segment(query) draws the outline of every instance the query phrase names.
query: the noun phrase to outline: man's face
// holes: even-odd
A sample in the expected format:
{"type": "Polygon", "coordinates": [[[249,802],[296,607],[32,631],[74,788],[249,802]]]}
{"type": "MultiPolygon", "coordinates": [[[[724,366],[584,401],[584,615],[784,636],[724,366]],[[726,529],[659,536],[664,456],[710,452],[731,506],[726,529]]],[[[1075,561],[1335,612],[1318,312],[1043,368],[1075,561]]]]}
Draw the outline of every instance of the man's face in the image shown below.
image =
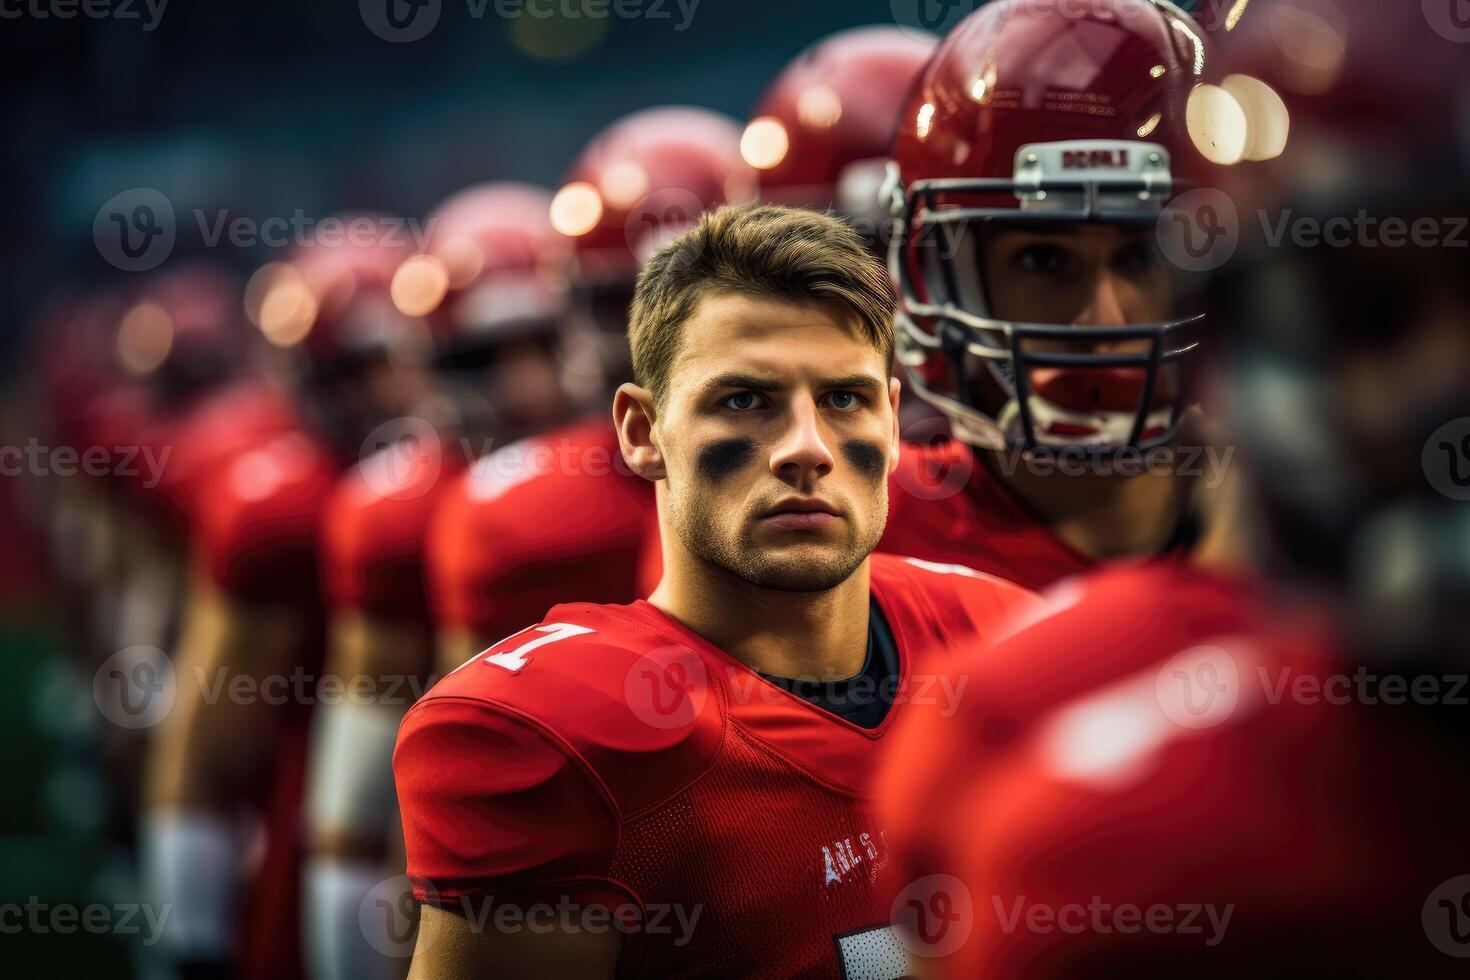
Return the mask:
{"type": "Polygon", "coordinates": [[[994,317],[1021,322],[1091,326],[1117,326],[1160,322],[1174,317],[1174,287],[1152,229],[1131,229],[1110,225],[1056,225],[1027,229],[1001,226],[983,236],[983,273],[994,317]]]}
{"type": "Polygon", "coordinates": [[[557,372],[554,347],[549,338],[529,337],[501,344],[497,349],[486,374],[484,389],[496,414],[512,433],[543,431],[568,414],[568,402],[557,372]]]}
{"type": "Polygon", "coordinates": [[[693,555],[761,587],[786,591],[824,591],[850,578],[876,545],[886,521],[888,475],[897,458],[897,388],[879,351],[825,306],[729,294],[705,297],[684,325],[680,351],[671,368],[664,404],[658,409],[654,433],[666,466],[666,521],[693,555]]]}
{"type": "MultiPolygon", "coordinates": [[[[982,231],[981,269],[991,316],[1021,323],[1070,325],[1077,328],[1070,336],[1023,339],[1022,350],[1029,354],[1052,352],[1093,355],[1146,355],[1151,347],[1148,339],[1098,339],[1087,328],[1135,326],[1162,322],[1177,318],[1176,282],[1158,248],[1154,230],[1109,225],[1063,224],[1028,227],[997,226],[982,231]]],[[[1066,413],[1122,413],[1126,433],[1145,391],[1149,371],[1137,366],[1037,366],[1027,375],[1028,387],[1040,399],[1066,413]]],[[[1041,422],[1047,436],[1065,440],[1098,432],[1084,414],[1041,422]],[[1057,424],[1074,428],[1052,429],[1057,424]]],[[[1149,410],[1162,410],[1172,402],[1180,384],[1176,365],[1160,368],[1149,410]]],[[[998,410],[1007,396],[998,394],[981,366],[972,363],[970,372],[976,400],[998,410]]]]}

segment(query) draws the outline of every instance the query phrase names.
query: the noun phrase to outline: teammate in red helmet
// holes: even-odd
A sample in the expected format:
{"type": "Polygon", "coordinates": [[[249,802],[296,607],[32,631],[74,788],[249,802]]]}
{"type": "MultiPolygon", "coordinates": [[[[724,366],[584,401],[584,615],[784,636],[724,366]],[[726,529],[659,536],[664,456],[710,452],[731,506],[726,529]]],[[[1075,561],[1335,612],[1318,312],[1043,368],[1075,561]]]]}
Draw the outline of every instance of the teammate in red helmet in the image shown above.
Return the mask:
{"type": "Polygon", "coordinates": [[[756,170],[761,201],[832,212],[844,218],[887,254],[884,230],[892,221],[880,191],[886,178],[893,133],[909,87],[932,54],[937,40],[914,31],[890,26],[866,26],[842,31],[820,40],[800,53],[765,90],[752,112],[741,140],[742,157],[756,170]]]}
{"type": "Polygon", "coordinates": [[[640,278],[629,323],[634,376],[613,401],[622,458],[638,478],[656,485],[667,572],[651,599],[624,605],[568,602],[466,662],[411,709],[400,731],[395,766],[411,878],[424,908],[412,976],[676,976],[699,973],[747,977],[903,975],[907,970],[874,881],[887,855],[882,833],[869,819],[865,784],[877,750],[919,683],[923,656],[971,636],[994,638],[1006,618],[1029,610],[1035,597],[1009,583],[976,573],[946,574],[897,558],[869,559],[886,515],[886,480],[898,454],[898,383],[891,379],[892,299],[884,271],[852,228],[808,210],[751,206],[720,209],[655,254],[640,278]]]}
{"type": "Polygon", "coordinates": [[[449,198],[429,215],[427,250],[404,261],[392,278],[392,295],[400,311],[425,318],[436,340],[436,386],[444,403],[434,417],[405,418],[383,430],[383,444],[340,479],[327,505],[321,545],[329,613],[327,674],[363,696],[324,704],[315,719],[307,807],[313,857],[306,870],[307,952],[313,978],[353,980],[392,973],[394,942],[379,917],[362,920],[358,912],[374,888],[390,877],[388,854],[402,854],[393,806],[392,748],[399,721],[433,672],[433,629],[423,560],[430,518],[443,493],[454,484],[474,447],[524,438],[567,421],[572,407],[555,363],[565,343],[565,268],[570,246],[549,224],[550,193],[534,186],[501,182],[473,186],[449,198]]]}
{"type": "Polygon", "coordinates": [[[1245,461],[1259,554],[1232,572],[1162,562],[1106,572],[1057,597],[1055,615],[961,665],[975,696],[947,721],[927,716],[904,735],[882,788],[897,860],[894,909],[936,977],[1462,976],[1470,945],[1470,847],[1464,833],[1466,599],[1470,597],[1466,432],[1470,430],[1470,296],[1456,239],[1470,203],[1470,154],[1451,120],[1470,119],[1470,63],[1441,18],[1390,17],[1368,0],[1272,0],[1252,4],[1229,38],[1232,72],[1220,84],[1235,106],[1216,214],[1235,209],[1241,248],[1214,277],[1210,297],[1223,404],[1245,461]]]}
{"type": "Polygon", "coordinates": [[[638,112],[611,125],[587,146],[550,205],[550,222],[571,241],[572,334],[562,362],[565,382],[591,413],[572,425],[504,446],[478,460],[446,494],[433,516],[428,555],[431,591],[441,629],[441,665],[450,670],[495,640],[533,623],[559,600],[628,601],[637,597],[637,567],[646,517],[654,504],[650,486],[623,464],[606,406],[612,388],[629,375],[626,312],[639,266],[655,248],[694,224],[706,208],[749,198],[751,174],[739,156],[739,129],[732,120],[706,109],[667,107],[638,112]]]}
{"type": "Polygon", "coordinates": [[[1194,91],[1216,71],[1202,29],[1171,2],[1106,0],[1077,11],[1016,1],[991,3],[956,25],[908,91],[893,146],[892,196],[899,223],[890,262],[900,291],[899,352],[915,395],[947,415],[955,439],[931,439],[905,456],[894,479],[893,511],[882,549],[970,565],[1036,588],[1113,558],[1188,549],[1200,531],[1195,492],[1222,479],[1223,460],[1196,427],[1193,358],[1202,334],[1197,289],[1162,255],[1156,232],[1164,208],[1187,188],[1206,162],[1188,129],[1202,108],[1194,91]]]}
{"type": "MultiPolygon", "coordinates": [[[[322,660],[323,601],[318,573],[318,534],[327,499],[338,476],[376,423],[413,412],[427,390],[423,364],[429,350],[427,326],[396,311],[388,295],[392,276],[409,244],[389,223],[359,215],[343,221],[341,235],[324,233],[288,258],[259,270],[246,289],[245,311],[280,358],[281,380],[265,390],[229,395],[284,411],[285,425],[261,425],[256,438],[235,441],[227,454],[210,454],[186,490],[198,508],[190,517],[192,555],[181,630],[172,659],[177,689],[173,709],[158,728],[149,760],[142,847],[147,886],[153,899],[174,909],[160,948],[185,974],[233,969],[247,976],[291,976],[300,974],[298,941],[301,784],[307,721],[322,660]],[[257,865],[247,864],[244,832],[251,815],[262,822],[266,845],[257,865]]],[[[179,442],[206,445],[239,423],[217,405],[192,422],[179,442]]]]}

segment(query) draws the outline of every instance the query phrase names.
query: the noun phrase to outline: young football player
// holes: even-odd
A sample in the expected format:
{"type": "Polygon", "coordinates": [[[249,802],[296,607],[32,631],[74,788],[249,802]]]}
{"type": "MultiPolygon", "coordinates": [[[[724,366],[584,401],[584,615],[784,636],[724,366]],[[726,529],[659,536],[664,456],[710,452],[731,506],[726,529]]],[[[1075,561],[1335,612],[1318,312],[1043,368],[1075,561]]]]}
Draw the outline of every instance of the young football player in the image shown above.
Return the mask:
{"type": "Polygon", "coordinates": [[[908,969],[875,884],[887,845],[868,813],[867,780],[885,736],[910,699],[934,697],[922,689],[926,654],[997,635],[1007,619],[1030,612],[1035,597],[1010,583],[966,570],[938,570],[898,558],[869,558],[887,515],[887,479],[897,460],[899,383],[891,379],[892,295],[884,271],[852,228],[822,214],[774,206],[722,208],[654,255],[639,280],[629,328],[635,383],[621,386],[612,404],[622,456],[633,471],[656,487],[666,572],[653,596],[627,605],[567,604],[469,660],[411,709],[400,731],[395,766],[411,878],[424,909],[411,977],[680,975],[761,976],[904,976],[908,969]]]}

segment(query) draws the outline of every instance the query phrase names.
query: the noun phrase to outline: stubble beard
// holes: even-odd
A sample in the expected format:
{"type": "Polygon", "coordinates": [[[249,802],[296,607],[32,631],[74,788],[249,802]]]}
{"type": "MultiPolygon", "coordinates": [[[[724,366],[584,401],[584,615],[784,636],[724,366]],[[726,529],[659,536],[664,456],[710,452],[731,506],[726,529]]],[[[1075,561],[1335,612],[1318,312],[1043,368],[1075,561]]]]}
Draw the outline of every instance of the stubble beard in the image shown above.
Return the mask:
{"type": "Polygon", "coordinates": [[[843,583],[855,573],[875,547],[881,534],[882,526],[862,532],[848,520],[843,521],[845,532],[837,545],[822,548],[816,556],[810,547],[772,549],[755,544],[754,519],[742,520],[734,537],[722,534],[722,526],[711,509],[692,507],[686,501],[676,501],[671,514],[674,528],[684,546],[693,557],[759,588],[784,592],[826,592],[843,583]]]}

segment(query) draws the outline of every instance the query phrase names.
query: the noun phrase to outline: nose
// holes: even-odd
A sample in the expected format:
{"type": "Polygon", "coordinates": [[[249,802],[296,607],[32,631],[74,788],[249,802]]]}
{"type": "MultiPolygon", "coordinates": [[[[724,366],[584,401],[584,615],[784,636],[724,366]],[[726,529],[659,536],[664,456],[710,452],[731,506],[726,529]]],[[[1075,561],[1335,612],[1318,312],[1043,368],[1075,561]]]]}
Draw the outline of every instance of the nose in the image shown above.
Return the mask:
{"type": "Polygon", "coordinates": [[[1099,270],[1094,277],[1092,286],[1086,303],[1074,319],[1074,325],[1083,326],[1123,326],[1127,321],[1116,277],[1108,270],[1099,270]]]}
{"type": "MultiPolygon", "coordinates": [[[[1087,327],[1127,326],[1131,321],[1124,307],[1120,287],[1116,277],[1108,270],[1099,270],[1095,276],[1086,304],[1073,320],[1073,325],[1087,327]]],[[[1124,353],[1146,347],[1146,343],[1134,340],[1101,340],[1086,344],[1087,349],[1099,354],[1114,353],[1124,353]]]]}
{"type": "Polygon", "coordinates": [[[809,492],[817,480],[831,472],[834,464],[834,458],[823,436],[821,419],[815,401],[799,397],[793,401],[786,428],[771,450],[770,467],[776,476],[800,492],[809,492]]]}

